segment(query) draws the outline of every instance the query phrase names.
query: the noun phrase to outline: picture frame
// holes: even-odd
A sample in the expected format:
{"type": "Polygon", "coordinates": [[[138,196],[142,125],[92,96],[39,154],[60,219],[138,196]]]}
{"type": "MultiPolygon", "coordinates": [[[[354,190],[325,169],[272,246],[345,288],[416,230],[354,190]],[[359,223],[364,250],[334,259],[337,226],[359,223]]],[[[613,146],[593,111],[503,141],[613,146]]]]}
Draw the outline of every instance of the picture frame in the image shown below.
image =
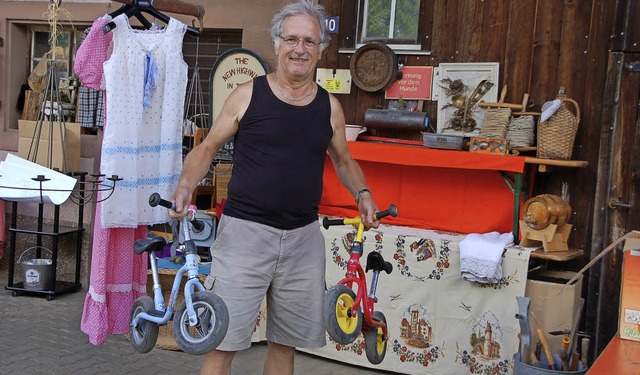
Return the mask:
{"type": "Polygon", "coordinates": [[[433,76],[438,80],[434,83],[434,87],[438,91],[436,95],[438,99],[437,126],[437,133],[453,134],[468,137],[478,136],[484,117],[484,110],[476,105],[481,101],[490,102],[496,102],[498,98],[499,78],[499,62],[484,62],[480,63],[439,63],[438,74],[433,76]],[[471,97],[476,89],[478,89],[475,102],[471,97]]]}

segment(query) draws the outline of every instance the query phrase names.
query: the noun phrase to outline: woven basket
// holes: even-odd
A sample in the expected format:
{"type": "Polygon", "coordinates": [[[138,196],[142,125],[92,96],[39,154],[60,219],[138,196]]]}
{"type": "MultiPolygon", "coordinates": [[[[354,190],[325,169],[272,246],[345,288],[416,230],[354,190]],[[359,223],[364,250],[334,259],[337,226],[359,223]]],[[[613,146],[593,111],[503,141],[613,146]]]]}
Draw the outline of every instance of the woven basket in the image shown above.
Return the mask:
{"type": "Polygon", "coordinates": [[[578,105],[574,100],[567,98],[559,97],[562,102],[561,106],[548,120],[538,124],[537,137],[537,158],[566,160],[571,159],[574,142],[580,118],[580,110],[578,105]],[[569,108],[568,103],[572,104],[573,108],[573,113],[569,108]]]}
{"type": "MultiPolygon", "coordinates": [[[[167,350],[182,351],[173,337],[173,317],[167,324],[159,327],[159,333],[155,348],[160,349],[167,350]]],[[[166,304],[169,300],[169,296],[177,270],[171,269],[158,269],[159,281],[163,290],[163,296],[166,304]]],[[[175,309],[177,309],[180,304],[183,300],[183,293],[187,278],[185,273],[182,279],[176,299],[175,309]]],[[[153,282],[151,270],[149,269],[146,287],[148,296],[153,297],[153,282]]],[[[206,276],[201,274],[199,276],[201,282],[204,283],[206,276]]]]}
{"type": "Polygon", "coordinates": [[[506,135],[510,117],[511,115],[511,109],[507,108],[486,108],[482,126],[479,131],[479,136],[484,138],[499,139],[504,139],[506,135]]]}
{"type": "Polygon", "coordinates": [[[529,147],[533,145],[535,140],[535,122],[532,115],[524,115],[522,116],[512,116],[507,130],[506,139],[509,140],[510,147],[529,147]]]}

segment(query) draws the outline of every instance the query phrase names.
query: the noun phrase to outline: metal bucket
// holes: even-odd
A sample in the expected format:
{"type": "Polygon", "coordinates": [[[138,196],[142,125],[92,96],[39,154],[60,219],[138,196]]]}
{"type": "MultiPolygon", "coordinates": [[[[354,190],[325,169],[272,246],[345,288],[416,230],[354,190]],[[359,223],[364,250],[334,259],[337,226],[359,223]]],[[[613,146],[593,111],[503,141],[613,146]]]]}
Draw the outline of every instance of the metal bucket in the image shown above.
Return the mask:
{"type": "MultiPolygon", "coordinates": [[[[520,361],[519,355],[517,352],[514,356],[514,375],[582,375],[586,374],[587,370],[586,366],[581,362],[578,363],[578,371],[570,371],[552,370],[547,368],[547,362],[543,352],[540,359],[541,367],[538,367],[526,364],[520,361]]],[[[560,355],[554,354],[555,363],[561,363],[560,355]]]]}
{"type": "Polygon", "coordinates": [[[48,290],[52,289],[51,281],[52,263],[52,259],[44,259],[34,258],[25,260],[21,260],[23,255],[30,250],[38,248],[42,248],[52,254],[51,250],[43,247],[35,246],[27,249],[21,254],[17,262],[21,266],[23,274],[23,286],[25,289],[37,291],[48,290]]]}

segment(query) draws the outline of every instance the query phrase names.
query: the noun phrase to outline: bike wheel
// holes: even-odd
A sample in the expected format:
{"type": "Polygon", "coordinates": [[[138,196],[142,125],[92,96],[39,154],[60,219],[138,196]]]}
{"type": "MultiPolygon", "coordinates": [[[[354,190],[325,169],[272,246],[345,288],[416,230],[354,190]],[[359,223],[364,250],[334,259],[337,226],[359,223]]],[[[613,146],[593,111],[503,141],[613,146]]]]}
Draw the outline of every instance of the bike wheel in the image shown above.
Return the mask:
{"type": "Polygon", "coordinates": [[[148,353],[154,348],[158,338],[159,331],[159,327],[156,323],[143,319],[139,319],[137,327],[132,327],[131,323],[135,317],[141,313],[145,312],[147,313],[155,311],[154,300],[148,296],[143,296],[136,299],[132,307],[130,317],[129,334],[132,347],[139,353],[148,353]]]}
{"type": "MultiPolygon", "coordinates": [[[[372,326],[364,335],[365,348],[366,356],[370,363],[374,364],[378,364],[382,362],[386,354],[388,340],[383,335],[383,328],[372,326]]],[[[379,311],[373,311],[372,320],[382,322],[386,325],[386,319],[383,313],[379,311]]]]}
{"type": "Polygon", "coordinates": [[[186,300],[182,302],[174,314],[173,329],[174,338],[183,351],[189,354],[199,355],[204,354],[216,348],[222,341],[227,332],[229,321],[229,314],[225,303],[220,297],[212,292],[206,291],[202,292],[197,292],[192,295],[192,304],[197,316],[197,324],[194,326],[190,326],[186,305],[186,300]]]}
{"type": "Polygon", "coordinates": [[[328,290],[324,297],[323,308],[323,313],[326,329],[330,337],[337,342],[341,344],[350,344],[357,338],[361,331],[363,315],[361,311],[352,312],[356,297],[354,291],[345,285],[339,284],[328,290]]]}

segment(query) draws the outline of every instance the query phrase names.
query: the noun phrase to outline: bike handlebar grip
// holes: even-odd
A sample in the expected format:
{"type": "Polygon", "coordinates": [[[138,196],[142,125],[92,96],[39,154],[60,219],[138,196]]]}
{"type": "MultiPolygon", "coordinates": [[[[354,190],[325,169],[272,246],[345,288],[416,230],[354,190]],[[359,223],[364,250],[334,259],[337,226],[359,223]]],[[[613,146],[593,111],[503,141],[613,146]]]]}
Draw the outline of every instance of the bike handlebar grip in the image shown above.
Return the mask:
{"type": "Polygon", "coordinates": [[[161,198],[160,194],[158,193],[153,193],[149,198],[149,204],[151,207],[155,207],[159,205],[169,209],[175,209],[175,205],[171,202],[161,198]]]}
{"type": "Polygon", "coordinates": [[[204,230],[205,225],[203,221],[194,218],[194,219],[190,221],[191,224],[194,232],[198,233],[204,230]]]}
{"type": "Polygon", "coordinates": [[[344,223],[344,219],[329,219],[328,217],[324,217],[323,219],[323,223],[322,223],[324,228],[328,230],[329,226],[336,225],[343,225],[344,223]]]}
{"type": "Polygon", "coordinates": [[[377,213],[375,215],[376,220],[378,220],[387,216],[397,217],[398,213],[397,205],[391,204],[388,209],[377,213]]]}

